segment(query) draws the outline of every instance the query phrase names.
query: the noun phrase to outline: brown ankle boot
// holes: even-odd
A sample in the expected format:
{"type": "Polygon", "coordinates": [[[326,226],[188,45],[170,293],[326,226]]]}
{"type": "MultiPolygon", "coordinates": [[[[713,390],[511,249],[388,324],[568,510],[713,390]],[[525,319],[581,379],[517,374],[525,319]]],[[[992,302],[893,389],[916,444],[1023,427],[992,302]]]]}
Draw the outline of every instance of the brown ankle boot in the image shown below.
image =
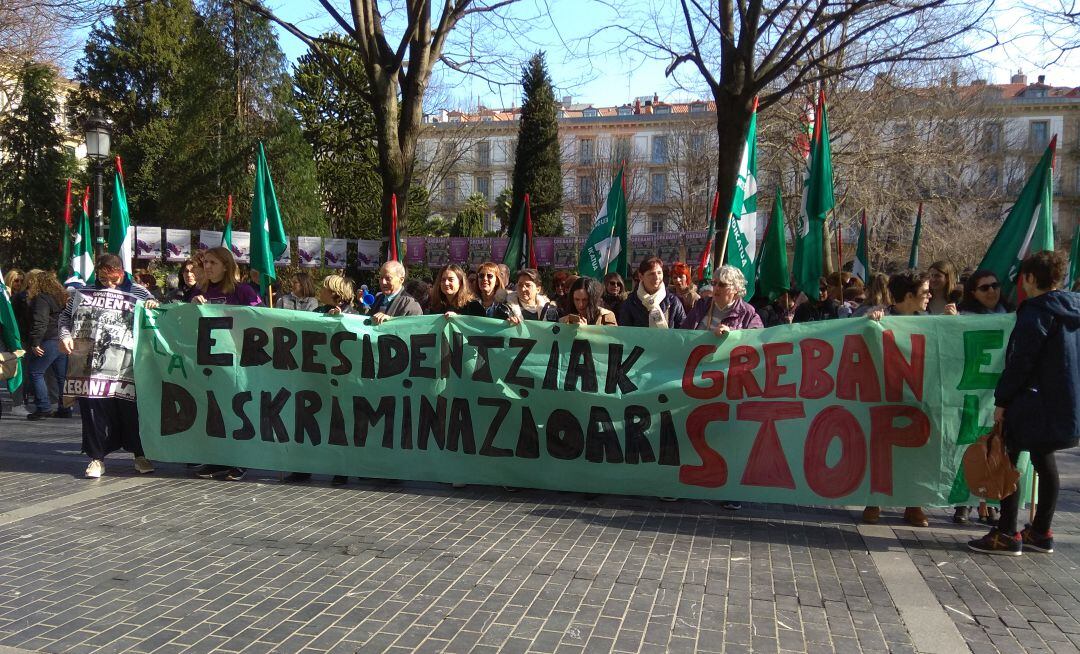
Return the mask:
{"type": "Polygon", "coordinates": [[[928,519],[921,507],[906,507],[904,514],[904,520],[909,524],[916,527],[928,527],[928,519]]]}

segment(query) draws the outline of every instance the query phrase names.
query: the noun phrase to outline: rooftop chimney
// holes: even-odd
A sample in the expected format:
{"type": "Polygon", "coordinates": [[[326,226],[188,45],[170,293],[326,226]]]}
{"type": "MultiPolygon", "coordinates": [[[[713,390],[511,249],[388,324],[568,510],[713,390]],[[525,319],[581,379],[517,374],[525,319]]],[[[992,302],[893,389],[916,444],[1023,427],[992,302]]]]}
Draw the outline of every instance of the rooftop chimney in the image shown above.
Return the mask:
{"type": "Polygon", "coordinates": [[[1011,78],[1010,83],[1015,84],[1027,84],[1027,79],[1022,70],[1018,70],[1017,74],[1013,75],[1011,78]]]}
{"type": "Polygon", "coordinates": [[[652,101],[654,105],[658,104],[659,102],[658,94],[654,92],[653,99],[652,101]]]}
{"type": "Polygon", "coordinates": [[[566,95],[568,96],[563,96],[562,100],[563,108],[568,110],[572,104],[572,96],[566,95]]]}
{"type": "Polygon", "coordinates": [[[1038,75],[1037,80],[1038,78],[1038,84],[1043,85],[1045,85],[1046,76],[1044,74],[1042,75],[1038,75]]]}
{"type": "Polygon", "coordinates": [[[634,109],[633,114],[637,115],[641,114],[641,101],[640,99],[636,99],[634,105],[634,109]]]}

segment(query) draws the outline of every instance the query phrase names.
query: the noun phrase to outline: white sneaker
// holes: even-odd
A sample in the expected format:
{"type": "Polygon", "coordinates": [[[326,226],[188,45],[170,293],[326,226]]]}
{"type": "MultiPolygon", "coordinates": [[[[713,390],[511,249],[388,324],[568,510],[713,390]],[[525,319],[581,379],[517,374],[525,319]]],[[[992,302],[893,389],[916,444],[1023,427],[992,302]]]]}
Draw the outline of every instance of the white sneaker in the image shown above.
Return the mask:
{"type": "Polygon", "coordinates": [[[154,472],[153,464],[145,457],[137,456],[134,460],[134,467],[137,472],[141,474],[148,474],[154,472]]]}
{"type": "Polygon", "coordinates": [[[85,472],[85,477],[95,479],[101,477],[104,471],[103,461],[99,460],[91,460],[85,472]]]}

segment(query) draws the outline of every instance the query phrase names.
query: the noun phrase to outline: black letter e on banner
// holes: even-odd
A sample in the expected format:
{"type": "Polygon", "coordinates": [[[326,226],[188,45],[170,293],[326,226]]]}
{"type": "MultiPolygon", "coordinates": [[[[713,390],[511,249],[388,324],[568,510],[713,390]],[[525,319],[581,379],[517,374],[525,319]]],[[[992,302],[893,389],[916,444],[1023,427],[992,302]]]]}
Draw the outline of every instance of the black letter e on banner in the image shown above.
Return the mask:
{"type": "Polygon", "coordinates": [[[216,329],[231,329],[233,324],[233,317],[199,317],[197,348],[197,365],[232,366],[233,358],[231,354],[225,353],[214,354],[210,350],[216,342],[210,333],[216,329]]]}

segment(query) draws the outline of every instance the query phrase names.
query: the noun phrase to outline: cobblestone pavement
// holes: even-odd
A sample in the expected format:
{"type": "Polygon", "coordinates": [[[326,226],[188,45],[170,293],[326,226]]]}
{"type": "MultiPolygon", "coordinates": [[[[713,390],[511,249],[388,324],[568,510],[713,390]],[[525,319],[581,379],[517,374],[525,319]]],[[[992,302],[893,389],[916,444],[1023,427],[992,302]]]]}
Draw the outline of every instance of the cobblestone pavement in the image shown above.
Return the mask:
{"type": "Polygon", "coordinates": [[[1066,477],[1057,526],[1058,553],[1017,558],[968,556],[962,543],[983,529],[951,525],[950,512],[934,511],[930,530],[905,529],[894,512],[872,538],[857,524],[855,511],[755,504],[733,513],[701,500],[667,503],[646,497],[584,496],[580,494],[369,481],[335,489],[319,478],[307,485],[281,485],[277,473],[252,473],[242,483],[191,479],[182,465],[165,464],[152,476],[135,475],[129,455],[110,458],[102,480],[83,480],[78,420],[25,421],[6,414],[0,424],[0,652],[416,652],[953,652],[1042,652],[1075,652],[1080,644],[1080,495],[1080,457],[1067,452],[1059,463],[1066,477]]]}

